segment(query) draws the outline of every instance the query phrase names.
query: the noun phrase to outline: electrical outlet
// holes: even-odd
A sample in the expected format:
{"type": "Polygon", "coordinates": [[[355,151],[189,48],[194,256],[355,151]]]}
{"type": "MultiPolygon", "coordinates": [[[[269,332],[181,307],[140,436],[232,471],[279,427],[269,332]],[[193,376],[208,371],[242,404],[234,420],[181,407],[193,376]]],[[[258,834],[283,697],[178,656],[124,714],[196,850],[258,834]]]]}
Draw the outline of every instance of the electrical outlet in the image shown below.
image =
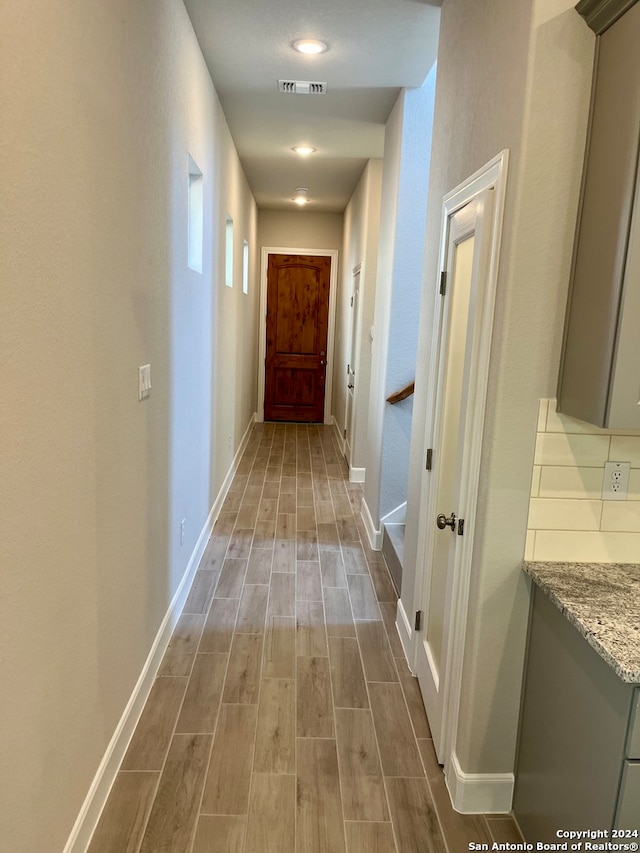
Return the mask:
{"type": "Polygon", "coordinates": [[[630,462],[605,462],[603,482],[602,495],[602,500],[616,500],[621,501],[627,499],[629,482],[630,468],[630,462]]]}
{"type": "Polygon", "coordinates": [[[186,519],[182,519],[181,521],[180,530],[180,542],[181,546],[184,544],[185,528],[186,519]]]}

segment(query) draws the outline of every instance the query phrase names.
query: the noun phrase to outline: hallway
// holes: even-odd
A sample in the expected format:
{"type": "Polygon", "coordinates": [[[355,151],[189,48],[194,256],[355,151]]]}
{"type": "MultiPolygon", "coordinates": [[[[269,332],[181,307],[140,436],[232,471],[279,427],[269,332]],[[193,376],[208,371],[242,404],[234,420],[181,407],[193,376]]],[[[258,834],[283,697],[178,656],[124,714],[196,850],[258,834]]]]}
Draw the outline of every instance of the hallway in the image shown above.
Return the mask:
{"type": "Polygon", "coordinates": [[[510,817],[462,816],[453,811],[436,761],[417,684],[408,671],[395,628],[396,596],[380,553],[369,550],[360,520],[361,487],[348,482],[345,466],[334,445],[331,427],[259,424],[254,427],[161,668],[91,844],[89,853],[243,853],[315,853],[408,853],[468,850],[468,842],[520,841],[510,817]]]}

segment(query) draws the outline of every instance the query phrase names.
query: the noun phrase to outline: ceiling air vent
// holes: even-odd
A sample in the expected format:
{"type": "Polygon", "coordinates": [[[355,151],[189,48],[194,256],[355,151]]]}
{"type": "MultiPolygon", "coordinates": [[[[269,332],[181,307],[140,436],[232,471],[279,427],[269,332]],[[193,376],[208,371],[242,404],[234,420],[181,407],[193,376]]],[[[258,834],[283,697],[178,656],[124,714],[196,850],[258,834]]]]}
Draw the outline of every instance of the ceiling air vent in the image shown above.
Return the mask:
{"type": "Polygon", "coordinates": [[[295,81],[287,80],[278,80],[278,87],[280,92],[295,94],[326,94],[327,88],[326,82],[295,81]]]}

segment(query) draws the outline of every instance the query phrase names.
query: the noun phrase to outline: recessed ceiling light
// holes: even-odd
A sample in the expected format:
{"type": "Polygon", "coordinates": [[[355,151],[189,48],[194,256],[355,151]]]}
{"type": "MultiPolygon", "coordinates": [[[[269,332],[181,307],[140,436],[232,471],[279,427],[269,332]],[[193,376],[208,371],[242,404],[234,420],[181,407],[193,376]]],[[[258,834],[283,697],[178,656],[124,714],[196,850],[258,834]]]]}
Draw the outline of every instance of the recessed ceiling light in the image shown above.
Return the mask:
{"type": "Polygon", "coordinates": [[[316,149],[310,146],[304,145],[299,145],[301,146],[296,146],[292,148],[294,152],[302,156],[308,156],[313,153],[315,153],[316,149]]]}
{"type": "Polygon", "coordinates": [[[327,43],[316,39],[298,39],[293,44],[293,48],[297,51],[304,54],[311,55],[319,54],[325,52],[328,48],[327,43]]]}
{"type": "Polygon", "coordinates": [[[307,204],[310,200],[308,197],[308,188],[300,187],[296,189],[296,196],[292,200],[297,204],[301,206],[307,204]]]}

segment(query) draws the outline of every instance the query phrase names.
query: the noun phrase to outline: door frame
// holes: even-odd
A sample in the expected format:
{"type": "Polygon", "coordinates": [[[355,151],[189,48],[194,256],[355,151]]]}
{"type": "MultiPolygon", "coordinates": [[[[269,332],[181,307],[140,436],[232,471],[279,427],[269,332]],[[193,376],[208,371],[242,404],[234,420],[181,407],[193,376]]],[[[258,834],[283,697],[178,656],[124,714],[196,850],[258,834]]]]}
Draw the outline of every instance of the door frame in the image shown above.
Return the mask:
{"type": "MultiPolygon", "coordinates": [[[[436,756],[442,758],[446,709],[445,685],[448,659],[451,650],[448,641],[451,622],[452,579],[457,573],[464,539],[458,537],[455,530],[436,533],[434,520],[438,512],[454,513],[466,523],[466,508],[463,503],[458,472],[462,470],[468,425],[468,401],[471,388],[473,365],[471,355],[478,327],[476,290],[485,278],[484,259],[487,255],[487,211],[491,211],[494,193],[488,191],[450,214],[447,221],[446,251],[442,266],[446,274],[446,296],[438,295],[434,317],[430,366],[433,377],[429,390],[429,409],[433,414],[432,420],[426,424],[425,437],[433,451],[431,469],[423,473],[427,488],[426,509],[420,516],[424,522],[425,546],[422,600],[421,638],[417,645],[414,663],[429,720],[436,756]],[[451,345],[454,322],[458,327],[459,343],[463,348],[463,358],[459,365],[460,375],[458,424],[444,422],[451,381],[455,381],[451,371],[451,345]],[[462,303],[456,297],[458,248],[472,238],[473,244],[467,281],[468,291],[462,303]],[[436,660],[428,638],[431,632],[431,615],[442,620],[440,659],[436,660]],[[429,597],[436,571],[444,582],[443,596],[435,610],[429,597]],[[454,438],[448,450],[456,455],[449,458],[449,467],[444,466],[443,457],[446,441],[452,438],[451,430],[454,438]],[[445,483],[455,496],[443,503],[441,490],[445,483]],[[458,325],[457,311],[468,313],[463,326],[458,325]],[[448,555],[445,568],[443,554],[438,558],[436,553],[442,546],[448,555]]],[[[465,290],[465,281],[459,283],[465,290]]]]}
{"type": "MultiPolygon", "coordinates": [[[[350,366],[355,377],[360,355],[360,323],[361,313],[360,308],[361,302],[362,262],[352,268],[351,283],[351,300],[355,292],[355,280],[358,276],[358,297],[355,304],[350,305],[353,312],[350,318],[350,334],[349,347],[350,351],[349,358],[353,355],[353,362],[350,366]]],[[[349,392],[347,387],[345,397],[345,427],[344,450],[349,449],[349,454],[344,453],[350,471],[353,464],[355,438],[355,430],[357,406],[357,398],[355,392],[352,397],[351,421],[348,428],[346,424],[347,400],[349,392]]],[[[347,386],[348,386],[349,377],[347,377],[347,386]]]]}
{"type": "Polygon", "coordinates": [[[308,249],[273,247],[261,247],[261,256],[259,319],[258,384],[258,392],[256,422],[264,422],[265,371],[266,347],[267,282],[269,256],[273,254],[304,256],[322,256],[331,258],[327,347],[324,410],[324,424],[331,424],[334,360],[335,334],[339,249],[308,249]]]}
{"type": "MultiPolygon", "coordinates": [[[[494,190],[495,196],[490,219],[487,223],[489,254],[483,277],[483,287],[478,290],[475,314],[479,332],[473,344],[472,372],[469,379],[468,406],[464,434],[467,446],[460,479],[460,505],[465,507],[465,533],[451,586],[448,613],[445,617],[449,627],[443,677],[442,750],[446,775],[454,771],[454,766],[460,707],[466,631],[480,471],[496,292],[504,213],[509,152],[505,149],[484,166],[447,194],[443,200],[438,272],[445,268],[450,218],[486,190],[494,190]]],[[[435,531],[435,480],[424,470],[421,483],[417,559],[411,612],[420,611],[426,598],[430,575],[427,564],[435,531]]],[[[423,452],[423,460],[428,448],[433,448],[433,434],[441,414],[436,404],[443,399],[438,393],[438,354],[442,316],[441,299],[438,286],[435,290],[429,366],[427,377],[428,394],[423,452]]],[[[410,663],[414,672],[424,631],[414,630],[411,638],[410,663]]]]}

